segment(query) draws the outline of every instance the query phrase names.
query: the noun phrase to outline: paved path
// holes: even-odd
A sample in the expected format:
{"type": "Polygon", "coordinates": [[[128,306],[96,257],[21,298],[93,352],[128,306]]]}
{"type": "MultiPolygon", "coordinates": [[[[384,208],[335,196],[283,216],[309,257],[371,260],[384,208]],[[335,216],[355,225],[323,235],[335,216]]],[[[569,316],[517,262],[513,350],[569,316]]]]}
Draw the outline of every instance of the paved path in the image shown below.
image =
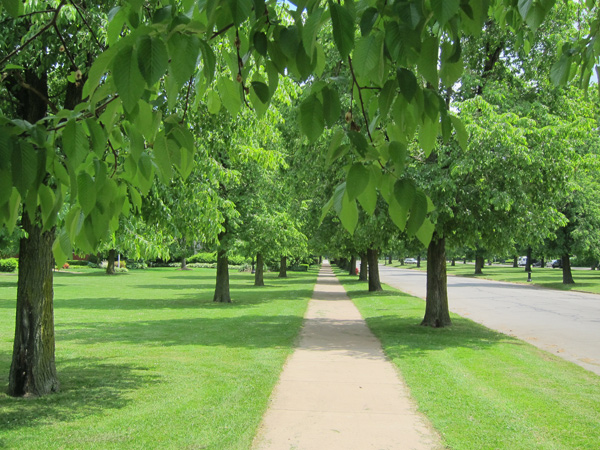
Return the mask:
{"type": "Polygon", "coordinates": [[[328,262],[324,262],[307,312],[298,347],[288,360],[272,396],[270,405],[253,446],[257,450],[271,449],[276,450],[362,450],[373,449],[414,450],[439,448],[438,437],[424,417],[417,413],[406,387],[400,379],[394,367],[383,355],[379,341],[375,338],[335,277],[328,262]]]}
{"type": "MultiPolygon", "coordinates": [[[[448,276],[448,290],[450,310],[503,333],[517,337],[585,368],[600,375],[600,295],[544,289],[530,286],[464,277],[448,276]]],[[[381,281],[403,291],[422,298],[426,295],[426,272],[395,268],[379,265],[381,281]]]]}

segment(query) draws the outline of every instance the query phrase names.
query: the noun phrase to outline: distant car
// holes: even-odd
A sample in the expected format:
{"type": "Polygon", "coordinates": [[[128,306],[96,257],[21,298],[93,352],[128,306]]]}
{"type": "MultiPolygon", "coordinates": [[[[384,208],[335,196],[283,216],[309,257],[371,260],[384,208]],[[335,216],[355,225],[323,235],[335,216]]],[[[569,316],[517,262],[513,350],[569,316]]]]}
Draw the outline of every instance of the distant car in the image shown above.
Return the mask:
{"type": "Polygon", "coordinates": [[[417,264],[417,259],[413,258],[405,258],[404,263],[407,264],[417,264]]]}
{"type": "Polygon", "coordinates": [[[527,262],[527,256],[522,256],[518,258],[518,266],[526,266],[527,262]]]}
{"type": "Polygon", "coordinates": [[[562,260],[560,259],[556,259],[551,262],[551,267],[554,268],[562,268],[562,260]]]}
{"type": "Polygon", "coordinates": [[[537,261],[533,263],[532,266],[535,267],[542,267],[542,265],[541,261],[537,261]]]}

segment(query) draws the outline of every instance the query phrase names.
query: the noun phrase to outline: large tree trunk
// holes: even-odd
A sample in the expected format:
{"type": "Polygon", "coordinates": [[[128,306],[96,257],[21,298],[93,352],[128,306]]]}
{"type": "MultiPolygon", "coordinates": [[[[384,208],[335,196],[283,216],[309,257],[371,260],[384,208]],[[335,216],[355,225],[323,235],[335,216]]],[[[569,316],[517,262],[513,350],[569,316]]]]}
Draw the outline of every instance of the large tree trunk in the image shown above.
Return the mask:
{"type": "Polygon", "coordinates": [[[186,257],[182,257],[180,270],[188,270],[187,263],[187,259],[186,257]]]}
{"type": "Polygon", "coordinates": [[[286,256],[282,256],[280,260],[280,270],[278,276],[279,278],[283,278],[287,277],[287,258],[286,256]]]}
{"type": "Polygon", "coordinates": [[[263,277],[264,269],[263,255],[260,252],[256,254],[256,261],[255,278],[254,285],[257,286],[264,286],[264,275],[263,277]]]}
{"type": "Polygon", "coordinates": [[[562,262],[563,280],[563,284],[575,284],[572,274],[569,254],[566,254],[561,257],[562,262]]]}
{"type": "Polygon", "coordinates": [[[364,282],[368,281],[368,268],[367,253],[363,253],[360,255],[361,263],[360,261],[359,281],[364,281],[364,282]]]}
{"type": "Polygon", "coordinates": [[[424,318],[420,325],[438,328],[452,325],[449,313],[447,290],[446,262],[445,251],[445,239],[438,237],[436,232],[428,247],[427,260],[427,282],[426,309],[424,318]]]}
{"type": "Polygon", "coordinates": [[[367,249],[368,269],[369,274],[368,281],[368,288],[369,292],[383,291],[381,285],[379,276],[378,263],[378,254],[377,250],[373,249],[367,249]]]}
{"type": "Polygon", "coordinates": [[[482,270],[484,266],[484,260],[483,256],[477,255],[476,254],[475,261],[475,275],[482,274],[483,274],[482,270]]]}
{"type": "Polygon", "coordinates": [[[108,255],[107,259],[107,263],[106,274],[112,275],[115,274],[115,268],[116,250],[114,249],[110,249],[108,255]]]}
{"type": "Polygon", "coordinates": [[[456,259],[454,258],[452,258],[451,262],[451,266],[453,266],[453,268],[456,264],[456,259]]]}
{"type": "Polygon", "coordinates": [[[392,255],[389,255],[388,262],[391,266],[392,262],[393,264],[392,255]]]}
{"type": "Polygon", "coordinates": [[[419,268],[421,267],[421,255],[419,255],[421,254],[417,255],[417,263],[416,267],[419,268]]]}
{"type": "Polygon", "coordinates": [[[350,258],[350,262],[349,265],[348,272],[350,276],[355,276],[356,274],[356,258],[353,254],[350,258]]]}
{"type": "Polygon", "coordinates": [[[217,256],[217,266],[216,283],[215,292],[213,300],[214,302],[225,303],[230,303],[232,302],[230,294],[228,264],[228,258],[226,250],[219,250],[217,256]]]}
{"type": "Polygon", "coordinates": [[[511,267],[515,268],[518,268],[518,257],[516,256],[514,256],[513,261],[513,266],[511,267]]]}
{"type": "Polygon", "coordinates": [[[12,363],[10,369],[8,394],[14,396],[41,396],[60,390],[55,364],[55,347],[53,305],[53,277],[52,270],[54,263],[52,248],[55,234],[54,230],[43,232],[40,227],[31,223],[27,213],[23,213],[22,225],[29,237],[20,239],[15,334],[12,363]]]}
{"type": "Polygon", "coordinates": [[[527,252],[527,259],[525,267],[525,272],[527,273],[531,272],[532,263],[531,265],[532,257],[532,251],[531,247],[528,247],[527,252]]]}

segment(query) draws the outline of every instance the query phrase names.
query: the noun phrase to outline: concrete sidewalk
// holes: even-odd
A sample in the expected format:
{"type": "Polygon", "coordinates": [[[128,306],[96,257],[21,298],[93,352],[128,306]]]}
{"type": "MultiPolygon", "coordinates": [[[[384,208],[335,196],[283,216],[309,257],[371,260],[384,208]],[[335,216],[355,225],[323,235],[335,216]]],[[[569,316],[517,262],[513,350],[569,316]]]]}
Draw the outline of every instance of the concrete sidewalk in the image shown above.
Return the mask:
{"type": "Polygon", "coordinates": [[[375,338],[335,277],[328,262],[324,262],[307,312],[298,347],[286,363],[279,382],[272,395],[271,402],[253,445],[254,450],[272,449],[277,450],[354,450],[376,449],[413,450],[441,448],[439,438],[424,416],[417,412],[406,387],[392,364],[385,358],[379,341],[375,338]]]}

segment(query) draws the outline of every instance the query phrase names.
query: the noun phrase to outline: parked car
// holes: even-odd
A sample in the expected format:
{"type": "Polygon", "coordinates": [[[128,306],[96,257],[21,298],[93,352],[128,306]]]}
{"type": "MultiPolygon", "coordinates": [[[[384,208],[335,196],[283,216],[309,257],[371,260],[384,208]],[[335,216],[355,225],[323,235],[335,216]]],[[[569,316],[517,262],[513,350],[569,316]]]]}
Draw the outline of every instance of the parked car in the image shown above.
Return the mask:
{"type": "Polygon", "coordinates": [[[404,263],[407,264],[417,264],[417,259],[413,258],[405,258],[404,263]]]}
{"type": "Polygon", "coordinates": [[[560,259],[556,259],[551,262],[551,267],[554,268],[562,268],[562,260],[560,259]]]}
{"type": "Polygon", "coordinates": [[[518,266],[526,266],[527,262],[527,256],[522,256],[518,258],[518,266]]]}

